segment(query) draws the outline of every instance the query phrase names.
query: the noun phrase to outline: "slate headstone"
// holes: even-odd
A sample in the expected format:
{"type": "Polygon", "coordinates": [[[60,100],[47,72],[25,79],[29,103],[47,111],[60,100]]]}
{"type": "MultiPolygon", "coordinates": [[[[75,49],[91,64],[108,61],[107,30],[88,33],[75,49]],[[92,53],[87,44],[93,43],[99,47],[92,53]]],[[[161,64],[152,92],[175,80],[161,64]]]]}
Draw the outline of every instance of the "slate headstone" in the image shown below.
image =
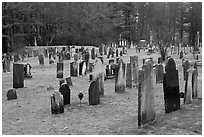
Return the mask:
{"type": "Polygon", "coordinates": [[[15,89],[10,89],[9,91],[8,89],[7,96],[7,100],[17,99],[17,94],[15,89]]]}
{"type": "Polygon", "coordinates": [[[63,95],[64,105],[69,104],[70,104],[70,89],[68,85],[69,84],[64,83],[60,86],[59,91],[62,95],[63,95]]]}
{"type": "Polygon", "coordinates": [[[131,69],[132,71],[131,66],[131,64],[129,63],[127,63],[126,77],[126,87],[131,88],[133,87],[133,83],[132,85],[133,80],[132,77],[133,79],[132,74],[133,76],[131,69]]]}
{"type": "Polygon", "coordinates": [[[180,59],[184,58],[183,57],[183,51],[180,51],[180,59]]]}
{"type": "Polygon", "coordinates": [[[44,65],[44,57],[41,53],[38,57],[39,59],[39,65],[44,65]]]}
{"type": "Polygon", "coordinates": [[[79,76],[78,75],[78,64],[75,60],[74,62],[71,62],[70,65],[70,76],[75,77],[79,76]]]}
{"type": "Polygon", "coordinates": [[[91,53],[91,59],[94,60],[96,56],[95,49],[96,48],[92,48],[91,53]]]}
{"type": "Polygon", "coordinates": [[[24,65],[22,64],[13,63],[13,88],[23,88],[24,86],[24,65]]]}
{"type": "Polygon", "coordinates": [[[163,66],[160,62],[160,64],[156,64],[155,66],[156,74],[156,84],[161,83],[163,83],[163,74],[164,74],[163,70],[163,66]]]}
{"type": "Polygon", "coordinates": [[[130,61],[131,69],[132,79],[132,83],[133,87],[137,86],[138,84],[139,69],[138,62],[138,56],[130,56],[130,61]]]}
{"type": "Polygon", "coordinates": [[[64,113],[64,105],[63,96],[60,92],[56,91],[51,95],[51,110],[52,114],[57,114],[64,113]]]}
{"type": "Polygon", "coordinates": [[[63,78],[63,62],[57,62],[57,78],[63,78]]]}
{"type": "Polygon", "coordinates": [[[155,121],[155,117],[154,100],[154,92],[153,79],[152,74],[153,76],[153,67],[150,60],[148,58],[140,71],[139,69],[139,80],[138,97],[138,126],[141,127],[145,126],[146,125],[155,121]]]}
{"type": "Polygon", "coordinates": [[[89,104],[92,105],[96,105],[100,103],[100,97],[99,88],[99,84],[97,80],[91,82],[88,92],[89,94],[89,104]]]}
{"type": "Polygon", "coordinates": [[[66,80],[66,84],[69,86],[72,86],[73,85],[71,77],[69,77],[64,80],[66,80]]]}
{"type": "Polygon", "coordinates": [[[165,113],[169,113],[177,110],[180,109],[180,102],[179,85],[178,74],[178,70],[176,70],[176,65],[174,60],[172,59],[174,58],[169,58],[165,66],[165,71],[163,79],[163,87],[164,93],[165,109],[165,113]]]}

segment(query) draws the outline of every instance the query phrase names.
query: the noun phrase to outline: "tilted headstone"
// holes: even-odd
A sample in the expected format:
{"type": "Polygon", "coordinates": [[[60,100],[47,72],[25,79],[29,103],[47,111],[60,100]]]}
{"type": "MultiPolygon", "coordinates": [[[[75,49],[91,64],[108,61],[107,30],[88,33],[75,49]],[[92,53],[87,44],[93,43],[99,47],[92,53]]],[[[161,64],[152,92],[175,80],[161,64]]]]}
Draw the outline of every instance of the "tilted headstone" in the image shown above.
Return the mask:
{"type": "Polygon", "coordinates": [[[60,92],[56,91],[51,95],[51,110],[52,114],[57,114],[64,113],[64,105],[63,96],[60,92]]]}
{"type": "Polygon", "coordinates": [[[96,105],[100,103],[100,97],[99,88],[99,84],[97,80],[91,82],[88,92],[89,94],[89,104],[92,105],[96,105]]]}
{"type": "Polygon", "coordinates": [[[164,93],[165,109],[165,113],[169,113],[178,110],[176,109],[180,109],[180,100],[179,87],[178,70],[176,70],[176,65],[174,60],[172,59],[174,58],[169,58],[167,61],[165,68],[165,71],[163,79],[163,87],[164,93]]]}
{"type": "Polygon", "coordinates": [[[63,78],[63,62],[57,62],[57,78],[63,78]]]}
{"type": "Polygon", "coordinates": [[[190,65],[188,60],[186,60],[183,65],[183,72],[184,80],[186,80],[187,74],[187,70],[189,69],[190,65]]]}
{"type": "Polygon", "coordinates": [[[194,68],[195,69],[192,76],[193,77],[192,82],[193,89],[192,94],[192,98],[195,99],[198,97],[198,73],[197,64],[195,61],[194,68]]]}
{"type": "Polygon", "coordinates": [[[74,61],[75,62],[71,62],[70,65],[70,76],[75,77],[79,76],[78,75],[78,63],[74,61]]]}
{"type": "Polygon", "coordinates": [[[64,83],[60,86],[59,91],[63,96],[64,103],[65,104],[63,105],[70,104],[70,96],[71,92],[70,94],[70,89],[68,85],[69,84],[64,83]]]}
{"type": "Polygon", "coordinates": [[[139,80],[138,97],[138,126],[141,127],[142,127],[148,124],[149,123],[153,122],[155,120],[155,116],[154,101],[154,96],[153,71],[153,67],[150,60],[146,60],[144,65],[143,66],[141,70],[139,70],[139,80]]]}
{"type": "Polygon", "coordinates": [[[132,79],[132,83],[133,87],[137,86],[138,84],[138,79],[139,71],[138,60],[138,56],[130,56],[130,61],[131,69],[132,79]]]}
{"type": "Polygon", "coordinates": [[[13,63],[13,88],[23,88],[24,86],[24,65],[22,64],[13,63]]]}
{"type": "Polygon", "coordinates": [[[9,91],[8,89],[7,96],[7,100],[17,99],[17,94],[15,89],[10,89],[9,91]]]}
{"type": "Polygon", "coordinates": [[[95,49],[96,48],[92,48],[91,53],[91,59],[94,60],[96,56],[95,49]]]}
{"type": "Polygon", "coordinates": [[[125,77],[125,69],[124,64],[122,59],[120,60],[118,65],[116,65],[116,69],[115,84],[115,92],[125,92],[125,82],[126,84],[125,77]]]}
{"type": "Polygon", "coordinates": [[[156,72],[156,84],[161,83],[163,83],[163,74],[164,74],[163,70],[163,66],[160,62],[160,64],[156,64],[155,66],[156,72]]]}
{"type": "Polygon", "coordinates": [[[187,104],[191,103],[192,99],[193,85],[192,83],[193,77],[192,77],[195,70],[196,69],[191,68],[187,70],[187,75],[185,83],[185,92],[184,103],[187,104]]]}

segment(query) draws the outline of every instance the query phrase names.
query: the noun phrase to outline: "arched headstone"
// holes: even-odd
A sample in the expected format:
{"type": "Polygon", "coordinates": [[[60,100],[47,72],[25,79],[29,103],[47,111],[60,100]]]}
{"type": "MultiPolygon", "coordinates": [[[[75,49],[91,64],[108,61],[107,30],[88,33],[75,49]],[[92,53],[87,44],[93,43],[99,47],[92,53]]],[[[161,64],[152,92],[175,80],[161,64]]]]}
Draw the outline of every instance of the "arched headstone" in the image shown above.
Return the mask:
{"type": "Polygon", "coordinates": [[[69,86],[65,83],[64,83],[60,86],[59,91],[63,96],[64,104],[64,105],[69,104],[70,104],[70,90],[69,86]]]}
{"type": "Polygon", "coordinates": [[[7,96],[7,100],[17,99],[17,94],[15,89],[10,89],[9,91],[8,89],[7,96]]]}
{"type": "Polygon", "coordinates": [[[174,60],[172,59],[174,58],[169,58],[167,62],[165,67],[165,71],[163,79],[163,86],[164,94],[165,108],[165,112],[168,113],[175,111],[178,109],[180,109],[180,102],[179,85],[178,74],[178,70],[176,70],[176,65],[174,60]]]}
{"type": "Polygon", "coordinates": [[[100,98],[99,87],[99,83],[96,81],[92,81],[91,83],[88,91],[89,95],[89,104],[92,105],[96,105],[100,103],[100,98]]]}

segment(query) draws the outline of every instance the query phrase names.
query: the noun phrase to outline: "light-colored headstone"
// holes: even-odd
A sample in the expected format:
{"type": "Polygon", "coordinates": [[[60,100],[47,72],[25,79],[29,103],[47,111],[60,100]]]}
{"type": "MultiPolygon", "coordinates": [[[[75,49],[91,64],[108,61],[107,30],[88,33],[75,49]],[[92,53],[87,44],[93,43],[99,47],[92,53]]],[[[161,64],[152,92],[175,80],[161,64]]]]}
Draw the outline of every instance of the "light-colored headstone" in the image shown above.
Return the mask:
{"type": "Polygon", "coordinates": [[[119,65],[116,66],[116,70],[115,83],[115,92],[125,92],[126,79],[125,78],[125,65],[122,60],[122,59],[119,61],[119,65]]]}
{"type": "Polygon", "coordinates": [[[154,94],[153,77],[153,68],[151,63],[148,59],[147,62],[143,66],[141,70],[139,70],[139,77],[138,100],[138,126],[141,127],[145,125],[154,121],[155,119],[154,99],[154,94]]]}

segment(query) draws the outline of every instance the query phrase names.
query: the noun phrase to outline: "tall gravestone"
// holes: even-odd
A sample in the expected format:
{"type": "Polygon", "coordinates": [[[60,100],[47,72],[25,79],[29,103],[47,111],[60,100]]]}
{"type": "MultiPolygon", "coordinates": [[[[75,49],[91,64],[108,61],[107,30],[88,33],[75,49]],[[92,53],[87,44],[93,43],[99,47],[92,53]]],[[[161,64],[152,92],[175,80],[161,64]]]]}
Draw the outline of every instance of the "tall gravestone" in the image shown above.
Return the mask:
{"type": "Polygon", "coordinates": [[[115,82],[115,92],[125,92],[125,83],[126,85],[125,76],[125,64],[124,64],[122,59],[120,60],[118,65],[116,65],[116,69],[115,82]]]}
{"type": "Polygon", "coordinates": [[[63,62],[57,62],[57,78],[63,78],[63,62]]]}
{"type": "Polygon", "coordinates": [[[183,72],[184,80],[186,80],[187,74],[187,70],[189,69],[190,65],[188,60],[186,60],[183,65],[183,72]]]}
{"type": "Polygon", "coordinates": [[[104,46],[104,55],[107,55],[107,48],[108,47],[104,46]]]}
{"type": "Polygon", "coordinates": [[[150,60],[148,58],[140,71],[139,69],[139,80],[138,97],[138,126],[141,127],[142,127],[148,124],[149,123],[153,122],[155,119],[154,99],[154,94],[153,77],[153,67],[150,60]]]}
{"type": "Polygon", "coordinates": [[[130,56],[130,63],[131,69],[132,79],[132,83],[133,87],[137,86],[138,84],[138,79],[139,71],[138,60],[138,56],[130,56]]]}
{"type": "Polygon", "coordinates": [[[95,54],[95,48],[92,48],[91,53],[91,59],[94,60],[96,56],[95,57],[96,52],[95,54]]]}
{"type": "Polygon", "coordinates": [[[119,52],[117,47],[116,50],[116,57],[119,57],[119,52]]]}
{"type": "Polygon", "coordinates": [[[79,76],[78,75],[78,64],[75,60],[74,62],[71,62],[70,65],[70,76],[75,77],[79,76]]]}
{"type": "Polygon", "coordinates": [[[161,83],[163,83],[163,74],[164,74],[163,70],[163,66],[160,62],[160,64],[156,64],[155,66],[156,74],[156,84],[161,83]]]}
{"type": "Polygon", "coordinates": [[[60,86],[59,91],[62,95],[63,95],[64,105],[69,104],[70,104],[70,89],[68,85],[69,84],[64,83],[60,86]]]}
{"type": "Polygon", "coordinates": [[[24,65],[22,64],[13,63],[13,88],[23,88],[24,86],[24,65]]]}
{"type": "Polygon", "coordinates": [[[131,70],[132,70],[131,67],[130,63],[127,63],[126,74],[126,87],[131,88],[133,87],[132,83],[133,81],[132,77],[133,78],[132,76],[133,74],[131,70]]]}
{"type": "Polygon", "coordinates": [[[85,62],[86,61],[83,61],[79,63],[79,75],[82,75],[82,69],[85,62]]]}
{"type": "Polygon", "coordinates": [[[185,83],[185,92],[184,103],[187,104],[191,103],[192,99],[193,85],[192,83],[193,77],[192,77],[195,70],[196,69],[191,68],[187,70],[187,75],[185,83]]]}
{"type": "Polygon", "coordinates": [[[61,93],[57,91],[56,91],[51,95],[50,99],[51,97],[51,110],[52,114],[57,114],[64,113],[64,106],[63,95],[61,95],[61,93]]]}
{"type": "Polygon", "coordinates": [[[184,58],[183,57],[183,51],[180,51],[180,59],[184,58]]]}
{"type": "Polygon", "coordinates": [[[164,93],[165,109],[165,113],[169,113],[178,110],[176,109],[180,109],[180,100],[179,87],[178,70],[176,70],[176,66],[175,61],[171,58],[170,57],[167,61],[165,68],[165,71],[163,79],[163,87],[164,93]]]}
{"type": "Polygon", "coordinates": [[[92,105],[96,105],[100,103],[100,97],[99,88],[99,84],[97,80],[91,82],[88,92],[89,94],[89,104],[92,105]]]}
{"type": "Polygon", "coordinates": [[[194,68],[195,69],[192,76],[193,77],[192,80],[193,91],[192,92],[192,98],[195,99],[198,97],[198,73],[197,64],[195,61],[194,68]]]}

